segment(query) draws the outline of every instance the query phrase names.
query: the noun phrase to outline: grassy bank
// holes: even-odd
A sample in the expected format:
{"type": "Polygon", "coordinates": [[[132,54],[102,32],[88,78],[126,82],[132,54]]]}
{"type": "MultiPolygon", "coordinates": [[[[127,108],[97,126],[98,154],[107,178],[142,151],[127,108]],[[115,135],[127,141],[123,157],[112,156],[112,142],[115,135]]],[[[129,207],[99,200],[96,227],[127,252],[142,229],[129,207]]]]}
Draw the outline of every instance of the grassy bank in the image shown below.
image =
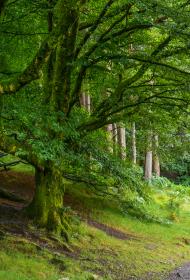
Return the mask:
{"type": "MultiPolygon", "coordinates": [[[[0,242],[0,280],[8,279],[11,280],[36,280],[40,279],[57,280],[67,278],[71,280],[100,279],[147,279],[151,280],[164,279],[167,272],[182,264],[190,260],[190,216],[188,203],[184,203],[181,208],[178,218],[173,223],[166,225],[155,223],[147,223],[123,214],[114,202],[105,198],[96,197],[87,189],[80,185],[75,186],[68,183],[65,198],[66,205],[72,209],[74,226],[70,245],[71,251],[61,250],[62,246],[58,249],[53,248],[50,241],[39,243],[26,235],[15,234],[1,235],[0,242]]],[[[157,214],[162,214],[162,207],[160,207],[157,214]]],[[[164,198],[157,197],[159,201],[164,201],[164,198]]]]}

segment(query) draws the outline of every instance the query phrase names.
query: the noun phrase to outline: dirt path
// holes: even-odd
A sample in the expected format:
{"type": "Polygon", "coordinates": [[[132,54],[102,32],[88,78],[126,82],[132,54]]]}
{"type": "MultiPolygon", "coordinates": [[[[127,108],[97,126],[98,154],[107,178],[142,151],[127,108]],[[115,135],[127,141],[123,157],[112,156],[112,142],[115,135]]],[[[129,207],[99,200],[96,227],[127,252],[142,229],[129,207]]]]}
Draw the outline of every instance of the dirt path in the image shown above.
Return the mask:
{"type": "Polygon", "coordinates": [[[190,280],[190,263],[189,263],[185,264],[186,265],[180,267],[171,273],[169,277],[168,276],[167,280],[190,280]]]}
{"type": "MultiPolygon", "coordinates": [[[[7,191],[7,192],[11,193],[16,196],[21,198],[22,200],[27,202],[31,201],[32,197],[33,197],[35,185],[34,182],[34,176],[33,176],[29,174],[25,174],[18,172],[10,171],[6,171],[8,172],[0,172],[0,191],[1,189],[3,194],[3,190],[7,191]]],[[[2,195],[0,197],[1,198],[0,205],[6,203],[4,204],[8,203],[2,200],[8,198],[2,195]]]]}
{"type": "Polygon", "coordinates": [[[122,240],[138,240],[138,238],[131,234],[127,233],[124,232],[109,226],[91,219],[88,219],[87,222],[89,225],[98,229],[105,232],[108,235],[116,238],[122,240]]]}

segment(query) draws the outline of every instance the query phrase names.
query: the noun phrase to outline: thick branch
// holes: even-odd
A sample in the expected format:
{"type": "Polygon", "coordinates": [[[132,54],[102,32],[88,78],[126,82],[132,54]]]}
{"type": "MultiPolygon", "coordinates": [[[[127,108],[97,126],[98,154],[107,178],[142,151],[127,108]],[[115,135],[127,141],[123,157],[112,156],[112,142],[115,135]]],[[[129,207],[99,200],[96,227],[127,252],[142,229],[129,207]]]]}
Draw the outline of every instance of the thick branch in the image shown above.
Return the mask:
{"type": "Polygon", "coordinates": [[[0,16],[3,12],[4,8],[7,1],[8,0],[1,0],[0,3],[0,16]]]}
{"type": "Polygon", "coordinates": [[[9,82],[0,82],[0,95],[5,94],[12,94],[18,91],[31,82],[35,80],[39,79],[40,75],[40,71],[45,61],[49,55],[50,54],[50,50],[46,41],[41,47],[37,54],[29,66],[25,69],[23,73],[18,76],[18,77],[8,81],[9,82]]]}

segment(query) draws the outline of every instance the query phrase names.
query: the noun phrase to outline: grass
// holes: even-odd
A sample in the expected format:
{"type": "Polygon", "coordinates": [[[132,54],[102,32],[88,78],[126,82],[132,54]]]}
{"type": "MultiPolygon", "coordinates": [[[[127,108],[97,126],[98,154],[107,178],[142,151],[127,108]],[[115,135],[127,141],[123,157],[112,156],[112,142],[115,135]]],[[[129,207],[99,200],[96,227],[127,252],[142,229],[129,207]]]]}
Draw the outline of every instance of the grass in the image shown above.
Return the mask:
{"type": "MultiPolygon", "coordinates": [[[[27,245],[19,246],[10,239],[8,238],[5,240],[0,242],[1,243],[0,256],[0,279],[2,280],[6,279],[13,280],[37,280],[42,279],[57,280],[61,278],[61,274],[58,272],[54,266],[49,264],[47,258],[43,258],[43,256],[35,255],[34,252],[31,252],[31,248],[27,245]],[[5,243],[9,243],[6,246],[5,243]]],[[[14,241],[16,241],[16,237],[15,239],[14,241]]]]}
{"type": "MultiPolygon", "coordinates": [[[[133,279],[161,280],[165,279],[165,274],[176,267],[190,260],[190,213],[188,203],[183,204],[178,220],[169,225],[165,225],[154,223],[147,223],[123,214],[115,202],[104,198],[97,197],[91,193],[88,189],[81,185],[77,185],[67,184],[66,192],[67,204],[74,209],[73,230],[71,244],[74,249],[74,254],[72,258],[60,253],[56,254],[51,252],[46,249],[40,250],[29,240],[16,236],[8,236],[0,240],[0,280],[8,279],[11,280],[37,280],[41,279],[52,280],[87,280],[100,279],[109,280],[113,279],[122,280],[127,280],[128,275],[135,278],[133,279]],[[123,240],[107,235],[104,231],[88,225],[85,220],[88,218],[107,225],[115,229],[132,235],[135,239],[123,240]]],[[[169,198],[163,194],[155,195],[158,202],[168,202],[169,198]]],[[[158,214],[166,214],[165,210],[160,206],[158,214]]]]}
{"type": "MultiPolygon", "coordinates": [[[[73,197],[75,197],[74,203],[82,201],[82,208],[80,204],[80,209],[84,210],[83,214],[87,213],[95,220],[113,227],[116,229],[132,234],[137,237],[138,240],[126,241],[110,238],[106,235],[102,235],[98,241],[96,232],[94,240],[97,246],[102,242],[104,248],[109,248],[118,253],[117,261],[124,264],[129,274],[140,277],[144,274],[151,271],[157,274],[151,279],[163,279],[163,272],[166,272],[190,260],[190,248],[189,243],[190,229],[189,225],[190,221],[190,212],[187,204],[183,205],[183,208],[179,217],[179,220],[169,225],[163,225],[155,223],[147,223],[123,214],[121,211],[114,207],[113,203],[102,198],[93,197],[86,192],[83,187],[79,186],[77,189],[70,186],[69,191],[73,197]]],[[[99,249],[103,252],[103,248],[99,249]]]]}

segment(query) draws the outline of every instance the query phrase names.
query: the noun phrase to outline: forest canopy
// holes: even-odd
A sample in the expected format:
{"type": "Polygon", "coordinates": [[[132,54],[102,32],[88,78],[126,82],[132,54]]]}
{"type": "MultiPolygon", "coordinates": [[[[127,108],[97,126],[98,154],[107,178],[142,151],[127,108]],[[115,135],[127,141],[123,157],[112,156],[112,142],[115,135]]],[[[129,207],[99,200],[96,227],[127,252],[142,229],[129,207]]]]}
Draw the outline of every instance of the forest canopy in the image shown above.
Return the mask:
{"type": "Polygon", "coordinates": [[[40,225],[63,235],[67,238],[67,223],[64,218],[63,200],[65,179],[86,183],[99,194],[121,196],[126,189],[146,198],[142,168],[145,164],[145,179],[152,178],[152,161],[154,161],[154,172],[160,176],[160,164],[166,172],[168,168],[182,175],[189,175],[189,131],[190,75],[189,44],[190,32],[189,1],[170,1],[86,0],[41,0],[25,1],[4,0],[0,5],[0,126],[0,150],[13,154],[33,165],[36,171],[36,191],[34,199],[29,207],[31,215],[40,225]]]}

